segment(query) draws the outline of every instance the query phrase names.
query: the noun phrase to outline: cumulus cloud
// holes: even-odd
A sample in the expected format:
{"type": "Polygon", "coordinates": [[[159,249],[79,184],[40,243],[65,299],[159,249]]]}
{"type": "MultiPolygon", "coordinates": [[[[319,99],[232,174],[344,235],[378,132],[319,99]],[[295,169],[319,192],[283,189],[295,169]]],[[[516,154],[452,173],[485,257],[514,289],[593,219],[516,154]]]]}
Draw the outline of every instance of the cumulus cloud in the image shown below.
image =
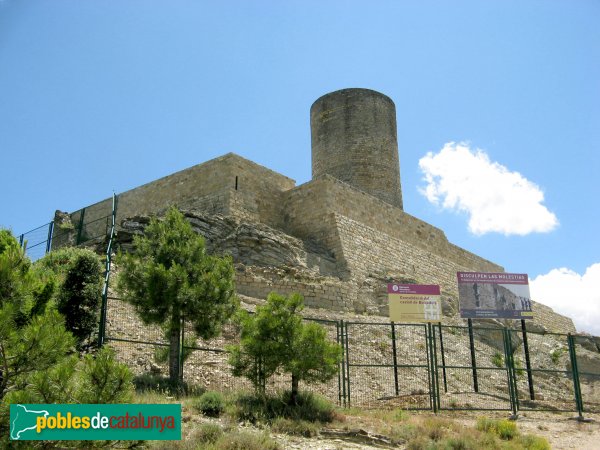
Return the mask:
{"type": "Polygon", "coordinates": [[[557,312],[572,318],[578,331],[584,331],[600,337],[600,263],[595,263],[586,269],[585,273],[581,275],[567,268],[554,269],[544,275],[540,275],[530,281],[530,291],[532,299],[551,307],[557,312]]]}
{"type": "Polygon", "coordinates": [[[511,172],[503,165],[491,161],[486,153],[479,149],[471,150],[467,144],[450,142],[445,144],[438,153],[429,152],[418,162],[427,185],[419,191],[432,203],[449,210],[467,213],[469,217],[468,227],[471,232],[478,235],[494,232],[510,235],[524,235],[534,232],[547,232],[553,230],[558,224],[557,217],[543,205],[544,195],[540,188],[517,172],[511,172]]]}

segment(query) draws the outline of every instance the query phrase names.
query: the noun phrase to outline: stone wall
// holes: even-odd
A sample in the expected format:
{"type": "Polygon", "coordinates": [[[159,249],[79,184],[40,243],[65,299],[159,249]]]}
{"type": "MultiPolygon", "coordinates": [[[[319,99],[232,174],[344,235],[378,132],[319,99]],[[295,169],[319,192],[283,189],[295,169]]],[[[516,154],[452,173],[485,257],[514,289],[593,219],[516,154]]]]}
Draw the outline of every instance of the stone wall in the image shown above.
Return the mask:
{"type": "MultiPolygon", "coordinates": [[[[419,259],[411,259],[402,264],[420,264],[421,256],[428,254],[434,255],[436,263],[445,266],[458,266],[475,270],[495,272],[503,272],[502,267],[450,243],[442,231],[376,198],[330,176],[306,183],[286,193],[286,218],[284,230],[295,236],[316,239],[329,247],[340,261],[340,270],[347,269],[347,260],[356,249],[342,248],[337,220],[331,214],[348,218],[358,224],[364,224],[366,228],[360,230],[356,229],[352,234],[363,246],[370,247],[369,239],[375,232],[405,243],[423,251],[418,253],[419,259]]],[[[372,250],[377,261],[386,261],[380,256],[386,254],[385,245],[381,245],[381,255],[376,254],[379,250],[372,250]]],[[[356,270],[361,264],[356,264],[351,270],[356,270]]]]}
{"type": "Polygon", "coordinates": [[[352,299],[355,294],[355,287],[331,277],[307,277],[304,272],[300,277],[297,273],[271,267],[254,267],[238,265],[236,269],[236,290],[239,294],[261,299],[265,299],[269,293],[274,292],[284,295],[299,293],[304,296],[304,303],[310,307],[316,307],[336,311],[348,311],[352,309],[352,299]]]}
{"type": "Polygon", "coordinates": [[[572,320],[568,317],[556,313],[552,308],[534,301],[532,303],[532,308],[534,316],[533,320],[535,324],[543,325],[544,328],[549,331],[559,333],[576,333],[576,328],[572,320]]]}
{"type": "Polygon", "coordinates": [[[341,90],[324,95],[314,102],[310,111],[312,154],[312,177],[314,181],[328,174],[401,209],[403,205],[401,192],[395,105],[389,97],[373,90],[352,88],[341,90]]]}
{"type": "MultiPolygon", "coordinates": [[[[196,209],[214,214],[233,215],[255,222],[272,223],[281,223],[283,217],[282,204],[282,192],[295,187],[295,181],[232,153],[223,156],[178,172],[122,193],[118,197],[117,222],[118,226],[124,218],[136,216],[158,214],[174,204],[183,209],[196,209]]],[[[106,217],[110,215],[112,210],[112,198],[85,207],[84,220],[88,234],[97,235],[106,229],[106,217]]],[[[78,224],[82,209],[70,214],[74,225],[78,224]]]]}
{"type": "MultiPolygon", "coordinates": [[[[305,296],[307,305],[333,309],[387,315],[386,282],[396,281],[440,284],[449,302],[457,296],[456,271],[478,271],[501,272],[504,268],[450,243],[442,231],[392,206],[329,175],[296,187],[294,181],[234,154],[229,154],[136,188],[119,195],[117,224],[121,225],[125,217],[159,214],[172,204],[190,211],[187,216],[197,231],[213,242],[219,252],[231,253],[240,265],[237,272],[238,293],[264,299],[272,290],[284,294],[299,292],[305,296]]],[[[90,235],[106,228],[106,217],[111,213],[111,198],[85,208],[84,222],[90,235]]],[[[567,332],[576,330],[571,320],[555,313],[549,308],[535,304],[536,322],[553,331],[567,332]]],[[[80,209],[69,216],[76,226],[82,213],[80,209]]]]}

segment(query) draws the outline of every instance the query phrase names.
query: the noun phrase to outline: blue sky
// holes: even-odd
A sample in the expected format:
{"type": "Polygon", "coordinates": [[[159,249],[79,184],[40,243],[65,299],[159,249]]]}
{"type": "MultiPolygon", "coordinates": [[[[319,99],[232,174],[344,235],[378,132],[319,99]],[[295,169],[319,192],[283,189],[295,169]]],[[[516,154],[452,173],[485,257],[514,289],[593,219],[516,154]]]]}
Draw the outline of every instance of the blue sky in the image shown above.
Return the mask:
{"type": "Polygon", "coordinates": [[[573,316],[579,328],[600,334],[600,243],[598,236],[600,185],[595,179],[600,167],[600,4],[596,0],[490,1],[232,1],[0,0],[0,147],[2,158],[0,185],[5,198],[0,215],[0,224],[19,234],[51,220],[56,209],[70,211],[231,151],[291,177],[301,184],[311,177],[309,111],[311,103],[326,92],[349,87],[372,88],[393,98],[397,108],[399,153],[405,211],[444,230],[450,241],[504,266],[507,271],[530,274],[533,298],[573,316]],[[481,177],[465,176],[467,166],[481,177]]]}

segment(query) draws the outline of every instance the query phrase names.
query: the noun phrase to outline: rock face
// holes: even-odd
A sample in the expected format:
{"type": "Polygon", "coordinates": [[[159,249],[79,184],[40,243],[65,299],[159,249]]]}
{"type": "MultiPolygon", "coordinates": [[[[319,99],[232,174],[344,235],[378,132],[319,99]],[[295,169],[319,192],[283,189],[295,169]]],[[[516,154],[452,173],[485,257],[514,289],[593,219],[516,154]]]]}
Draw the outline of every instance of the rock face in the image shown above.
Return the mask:
{"type": "MultiPolygon", "coordinates": [[[[205,238],[208,251],[212,253],[232,256],[236,269],[236,286],[239,294],[254,298],[263,299],[272,291],[287,295],[293,292],[298,292],[304,295],[307,306],[325,308],[331,310],[388,317],[387,283],[422,283],[413,273],[408,274],[400,271],[384,270],[377,272],[355,272],[348,276],[347,272],[340,270],[340,257],[313,239],[301,239],[262,223],[252,222],[236,216],[228,216],[196,210],[184,210],[184,214],[194,230],[205,238]]],[[[145,214],[123,220],[116,237],[116,243],[126,250],[131,247],[133,235],[142,233],[151,218],[145,214]]],[[[528,321],[528,329],[537,332],[555,331],[562,332],[576,330],[563,328],[569,325],[569,320],[553,313],[547,308],[539,308],[544,320],[528,321]]],[[[444,316],[457,318],[458,314],[458,293],[442,288],[442,308],[444,316]]],[[[488,336],[488,345],[496,346],[502,342],[500,327],[507,324],[500,321],[488,320],[486,326],[498,327],[498,339],[488,336]]],[[[514,295],[503,287],[499,287],[501,296],[509,303],[517,300],[514,295]]],[[[585,345],[596,348],[596,342],[591,338],[585,345]]]]}
{"type": "MultiPolygon", "coordinates": [[[[262,298],[274,290],[285,294],[295,291],[302,293],[309,304],[325,308],[381,315],[388,315],[385,283],[409,280],[415,283],[439,285],[444,293],[444,314],[455,315],[457,308],[457,272],[504,272],[503,268],[497,264],[450,243],[443,231],[405,212],[403,208],[400,180],[395,107],[391,99],[376,91],[352,88],[333,92],[318,99],[311,108],[312,180],[297,186],[294,180],[233,153],[224,155],[119,194],[115,214],[122,245],[127,246],[132,234],[140,231],[151,215],[160,214],[173,204],[186,212],[188,219],[196,231],[206,237],[209,249],[217,253],[231,254],[238,265],[238,291],[262,298]]],[[[70,223],[86,225],[78,235],[100,236],[107,233],[107,217],[113,214],[113,199],[109,198],[69,214],[70,223]]],[[[546,329],[561,332],[575,332],[572,320],[555,314],[551,309],[534,304],[533,312],[546,329]]],[[[61,245],[55,227],[53,249],[61,245]]],[[[505,295],[507,307],[512,300],[505,295]]]]}

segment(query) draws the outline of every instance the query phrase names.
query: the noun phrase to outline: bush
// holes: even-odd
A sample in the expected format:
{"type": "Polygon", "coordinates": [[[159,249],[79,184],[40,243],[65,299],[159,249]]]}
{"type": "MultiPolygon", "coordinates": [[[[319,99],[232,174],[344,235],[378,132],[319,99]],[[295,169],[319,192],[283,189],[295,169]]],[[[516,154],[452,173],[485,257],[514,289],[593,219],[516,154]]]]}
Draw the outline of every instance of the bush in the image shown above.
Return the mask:
{"type": "Polygon", "coordinates": [[[197,442],[204,443],[212,444],[218,441],[223,435],[223,430],[220,425],[213,423],[205,423],[201,424],[194,434],[192,440],[197,442]]]}
{"type": "Polygon", "coordinates": [[[280,417],[274,420],[271,426],[271,431],[278,433],[308,437],[313,437],[318,435],[319,427],[316,423],[303,420],[293,420],[280,417]]]}
{"type": "Polygon", "coordinates": [[[493,356],[492,357],[491,361],[493,365],[499,368],[502,368],[504,365],[504,359],[503,355],[499,352],[495,352],[493,356]]]}
{"type": "Polygon", "coordinates": [[[523,435],[518,438],[518,442],[527,450],[550,450],[551,448],[548,442],[545,438],[533,435],[523,435]]]}
{"type": "Polygon", "coordinates": [[[212,417],[216,417],[220,416],[223,412],[225,408],[225,402],[222,394],[218,392],[208,391],[201,395],[198,399],[194,406],[201,412],[206,416],[212,417]]]}
{"type": "Polygon", "coordinates": [[[511,440],[518,435],[517,426],[515,422],[505,419],[498,420],[485,418],[480,418],[477,420],[476,429],[485,432],[494,434],[505,440],[511,440]]]}
{"type": "Polygon", "coordinates": [[[71,332],[77,341],[77,345],[80,349],[90,344],[94,344],[91,337],[98,329],[99,312],[102,296],[102,267],[99,257],[91,250],[75,248],[64,248],[51,252],[34,265],[39,268],[52,271],[59,278],[59,287],[56,297],[57,309],[64,316],[66,329],[71,332]]]}
{"type": "Polygon", "coordinates": [[[133,382],[136,392],[141,393],[150,391],[177,396],[178,397],[184,395],[200,395],[205,392],[205,389],[199,386],[193,385],[177,380],[174,383],[169,377],[165,377],[159,374],[149,373],[145,373],[134,377],[133,382]]]}
{"type": "Polygon", "coordinates": [[[516,422],[505,419],[503,419],[497,422],[497,433],[501,439],[508,440],[512,440],[518,433],[516,422]]]}
{"type": "Polygon", "coordinates": [[[281,447],[267,434],[260,434],[244,431],[232,431],[232,432],[225,434],[214,444],[213,448],[216,450],[277,450],[281,447]]]}
{"type": "Polygon", "coordinates": [[[335,410],[332,404],[325,399],[312,393],[300,392],[297,397],[297,404],[293,405],[289,401],[291,393],[287,391],[277,396],[262,396],[254,394],[242,394],[236,399],[233,407],[230,412],[234,419],[241,421],[247,421],[252,423],[267,422],[271,422],[277,418],[281,417],[296,420],[304,420],[310,422],[329,422],[333,421],[335,414],[335,410]]]}

